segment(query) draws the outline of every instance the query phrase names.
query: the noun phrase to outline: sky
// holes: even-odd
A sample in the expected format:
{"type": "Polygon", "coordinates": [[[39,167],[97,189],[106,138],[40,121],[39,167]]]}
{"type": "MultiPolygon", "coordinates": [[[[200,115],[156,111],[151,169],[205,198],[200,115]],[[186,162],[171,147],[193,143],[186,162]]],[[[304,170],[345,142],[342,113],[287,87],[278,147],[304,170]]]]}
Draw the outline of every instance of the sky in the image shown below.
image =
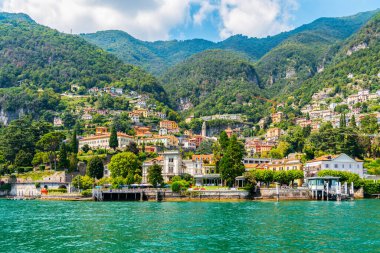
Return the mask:
{"type": "Polygon", "coordinates": [[[148,41],[177,39],[181,40],[197,38],[218,41],[225,39],[233,35],[242,34],[251,37],[264,37],[277,34],[281,32],[290,30],[321,17],[338,17],[351,15],[361,12],[380,8],[380,0],[0,0],[0,11],[26,13],[39,23],[66,33],[91,33],[103,30],[122,30],[139,39],[148,41]]]}

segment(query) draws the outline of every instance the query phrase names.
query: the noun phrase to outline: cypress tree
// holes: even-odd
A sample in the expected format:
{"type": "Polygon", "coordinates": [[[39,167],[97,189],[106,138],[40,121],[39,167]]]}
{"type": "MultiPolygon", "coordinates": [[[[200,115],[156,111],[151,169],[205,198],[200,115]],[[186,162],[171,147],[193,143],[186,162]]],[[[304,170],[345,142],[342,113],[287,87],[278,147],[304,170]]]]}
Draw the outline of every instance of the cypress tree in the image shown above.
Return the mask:
{"type": "Polygon", "coordinates": [[[76,128],[74,128],[71,142],[71,149],[74,154],[77,154],[78,152],[78,147],[77,132],[76,128]]]}
{"type": "Polygon", "coordinates": [[[67,147],[65,143],[62,143],[60,147],[59,153],[59,157],[58,168],[61,169],[67,169],[69,167],[70,163],[68,159],[67,148],[67,147]]]}
{"type": "Polygon", "coordinates": [[[340,119],[340,128],[345,128],[346,126],[346,118],[345,113],[342,113],[340,119]]]}
{"type": "Polygon", "coordinates": [[[109,143],[110,148],[113,148],[115,151],[118,146],[117,132],[116,129],[115,125],[112,125],[111,129],[111,133],[109,143]]]}
{"type": "Polygon", "coordinates": [[[145,143],[143,141],[142,146],[142,153],[145,153],[145,143]]]}
{"type": "Polygon", "coordinates": [[[356,122],[355,116],[353,114],[350,121],[350,127],[352,128],[356,128],[357,127],[356,122]]]}
{"type": "Polygon", "coordinates": [[[228,136],[225,131],[222,131],[219,138],[219,142],[222,149],[222,150],[226,150],[228,146],[229,142],[229,140],[228,136]]]}

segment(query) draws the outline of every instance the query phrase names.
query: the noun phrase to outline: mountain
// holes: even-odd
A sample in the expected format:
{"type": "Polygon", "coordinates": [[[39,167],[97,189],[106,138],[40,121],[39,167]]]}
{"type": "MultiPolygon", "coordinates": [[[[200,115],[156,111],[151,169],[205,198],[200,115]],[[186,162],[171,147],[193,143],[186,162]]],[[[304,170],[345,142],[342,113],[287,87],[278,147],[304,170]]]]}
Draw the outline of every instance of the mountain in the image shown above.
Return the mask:
{"type": "MultiPolygon", "coordinates": [[[[156,75],[160,75],[169,68],[193,55],[205,50],[214,49],[232,50],[243,54],[252,61],[256,61],[262,58],[266,54],[286,41],[289,43],[292,41],[299,41],[303,44],[308,43],[308,40],[316,40],[321,39],[325,43],[331,43],[338,39],[343,39],[349,36],[368,20],[373,14],[373,12],[365,12],[352,17],[342,18],[323,18],[288,32],[284,32],[274,36],[269,36],[265,38],[250,38],[246,36],[236,35],[217,43],[200,39],[180,41],[175,40],[169,41],[163,41],[149,42],[138,40],[127,33],[122,31],[103,31],[91,34],[82,34],[81,36],[88,41],[119,57],[124,62],[140,66],[152,73],[156,75]]],[[[262,63],[263,68],[271,62],[273,56],[269,55],[262,63]]],[[[268,79],[268,73],[265,72],[266,80],[268,79]]],[[[286,48],[287,52],[293,49],[286,48]]]]}
{"type": "Polygon", "coordinates": [[[4,88],[17,86],[21,83],[32,85],[42,88],[51,88],[58,92],[68,91],[70,85],[75,84],[89,88],[96,86],[114,85],[129,90],[137,90],[154,94],[157,99],[165,100],[164,91],[155,78],[137,67],[125,64],[114,56],[89,43],[79,36],[67,35],[36,23],[24,14],[16,14],[0,13],[0,88],[4,88]]]}
{"type": "Polygon", "coordinates": [[[364,26],[359,31],[339,45],[336,55],[332,58],[331,63],[324,71],[316,75],[311,79],[303,83],[301,87],[294,93],[294,97],[298,100],[301,106],[309,103],[313,94],[318,91],[324,88],[333,88],[333,93],[342,93],[346,95],[351,93],[353,87],[360,88],[366,88],[372,91],[376,91],[380,89],[380,40],[380,13],[378,13],[364,26]]]}
{"type": "Polygon", "coordinates": [[[256,64],[256,68],[261,80],[265,85],[273,94],[282,93],[287,93],[298,88],[303,81],[313,76],[327,66],[335,54],[337,49],[337,45],[359,30],[361,26],[367,22],[376,12],[365,12],[352,16],[340,18],[321,18],[308,25],[300,28],[301,32],[298,32],[286,39],[261,58],[256,64]]]}
{"type": "Polygon", "coordinates": [[[126,91],[138,91],[165,103],[168,101],[164,90],[157,79],[138,67],[126,64],[113,55],[91,44],[79,36],[73,35],[68,35],[38,24],[25,14],[0,13],[0,122],[6,124],[22,115],[30,114],[36,117],[47,117],[50,121],[54,113],[65,111],[65,105],[60,102],[60,93],[70,90],[71,85],[77,85],[85,93],[88,88],[95,87],[113,86],[122,88],[126,91]]]}
{"type": "Polygon", "coordinates": [[[242,55],[232,51],[222,50],[207,50],[193,56],[172,68],[163,75],[162,80],[163,85],[171,100],[178,110],[189,110],[195,112],[196,115],[210,115],[220,113],[249,113],[254,117],[260,109],[260,105],[248,104],[253,101],[252,95],[262,95],[262,89],[259,84],[259,80],[253,65],[242,55]]]}

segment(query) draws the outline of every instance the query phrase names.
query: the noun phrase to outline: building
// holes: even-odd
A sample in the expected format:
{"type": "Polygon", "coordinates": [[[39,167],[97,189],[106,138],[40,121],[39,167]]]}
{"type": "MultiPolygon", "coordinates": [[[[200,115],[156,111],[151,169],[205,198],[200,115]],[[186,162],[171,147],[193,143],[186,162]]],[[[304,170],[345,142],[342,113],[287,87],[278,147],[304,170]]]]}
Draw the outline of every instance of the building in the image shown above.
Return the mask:
{"type": "Polygon", "coordinates": [[[160,121],[160,128],[167,128],[165,129],[171,130],[178,129],[178,124],[174,121],[167,120],[164,120],[160,121]]]}
{"type": "Polygon", "coordinates": [[[277,141],[283,133],[283,130],[279,128],[269,128],[267,131],[266,135],[266,139],[269,141],[277,141]]]}
{"type": "Polygon", "coordinates": [[[162,136],[167,135],[168,134],[168,130],[165,128],[160,128],[159,131],[159,135],[162,136]]]}
{"type": "Polygon", "coordinates": [[[92,120],[92,118],[93,118],[91,114],[86,113],[84,114],[83,114],[81,118],[83,119],[81,120],[92,120]]]}
{"type": "Polygon", "coordinates": [[[137,138],[138,137],[151,137],[152,135],[152,133],[150,131],[150,127],[148,127],[140,126],[142,127],[136,126],[135,125],[134,130],[137,138]]]}
{"type": "Polygon", "coordinates": [[[203,136],[199,135],[194,135],[189,141],[190,143],[194,143],[196,147],[199,147],[202,142],[205,138],[203,136]]]}
{"type": "Polygon", "coordinates": [[[142,145],[143,143],[146,145],[162,145],[165,147],[178,147],[178,142],[179,144],[178,138],[174,137],[176,136],[168,135],[164,136],[154,135],[154,136],[147,138],[138,139],[137,141],[138,145],[142,145]]]}
{"type": "Polygon", "coordinates": [[[59,117],[54,117],[54,121],[53,122],[55,127],[59,127],[63,126],[63,122],[61,118],[59,117]]]}
{"type": "Polygon", "coordinates": [[[158,164],[163,167],[162,168],[162,175],[165,182],[169,181],[175,176],[180,176],[184,174],[184,169],[182,165],[182,160],[181,156],[180,151],[176,150],[169,150],[171,151],[166,151],[160,154],[161,156],[157,158],[147,161],[143,163],[143,170],[142,174],[143,180],[142,178],[143,183],[147,183],[148,182],[147,178],[148,174],[148,168],[154,164],[158,164]]]}
{"type": "Polygon", "coordinates": [[[274,148],[276,144],[272,142],[269,142],[263,141],[259,139],[256,139],[252,140],[246,141],[245,145],[245,149],[248,155],[252,156],[255,154],[260,154],[264,152],[268,152],[273,148],[274,148]]]}
{"type": "Polygon", "coordinates": [[[319,157],[305,163],[305,168],[304,168],[307,176],[316,176],[319,171],[324,170],[331,170],[344,171],[353,173],[357,174],[361,177],[365,176],[364,175],[363,162],[359,160],[354,159],[343,153],[339,155],[327,155],[319,157]]]}
{"type": "Polygon", "coordinates": [[[279,123],[281,122],[283,118],[283,113],[281,112],[277,112],[279,113],[274,113],[271,115],[272,121],[272,123],[277,124],[275,123],[279,123]]]}
{"type": "MultiPolygon", "coordinates": [[[[85,145],[87,144],[91,149],[100,149],[98,148],[106,149],[110,149],[109,144],[110,135],[111,135],[108,131],[108,129],[104,127],[97,127],[96,130],[96,134],[91,136],[86,137],[79,140],[79,149],[80,149],[85,145]]],[[[118,143],[118,147],[120,148],[124,148],[129,145],[129,143],[134,141],[134,137],[128,135],[124,133],[119,132],[117,133],[118,143]]]]}
{"type": "Polygon", "coordinates": [[[293,170],[301,170],[303,169],[303,165],[301,161],[298,159],[274,159],[268,163],[268,169],[273,171],[277,171],[286,170],[284,171],[293,170]]]}

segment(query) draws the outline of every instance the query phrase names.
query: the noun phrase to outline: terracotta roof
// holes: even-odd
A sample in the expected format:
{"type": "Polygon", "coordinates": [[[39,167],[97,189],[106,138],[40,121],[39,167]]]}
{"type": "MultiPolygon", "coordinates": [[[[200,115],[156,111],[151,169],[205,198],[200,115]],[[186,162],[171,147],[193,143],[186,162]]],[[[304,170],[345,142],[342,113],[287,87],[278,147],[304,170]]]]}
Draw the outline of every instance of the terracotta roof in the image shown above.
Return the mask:
{"type": "Polygon", "coordinates": [[[337,157],[339,156],[337,155],[323,155],[325,156],[321,156],[313,159],[314,160],[307,161],[308,163],[320,161],[331,161],[331,160],[336,158],[337,157]]]}

